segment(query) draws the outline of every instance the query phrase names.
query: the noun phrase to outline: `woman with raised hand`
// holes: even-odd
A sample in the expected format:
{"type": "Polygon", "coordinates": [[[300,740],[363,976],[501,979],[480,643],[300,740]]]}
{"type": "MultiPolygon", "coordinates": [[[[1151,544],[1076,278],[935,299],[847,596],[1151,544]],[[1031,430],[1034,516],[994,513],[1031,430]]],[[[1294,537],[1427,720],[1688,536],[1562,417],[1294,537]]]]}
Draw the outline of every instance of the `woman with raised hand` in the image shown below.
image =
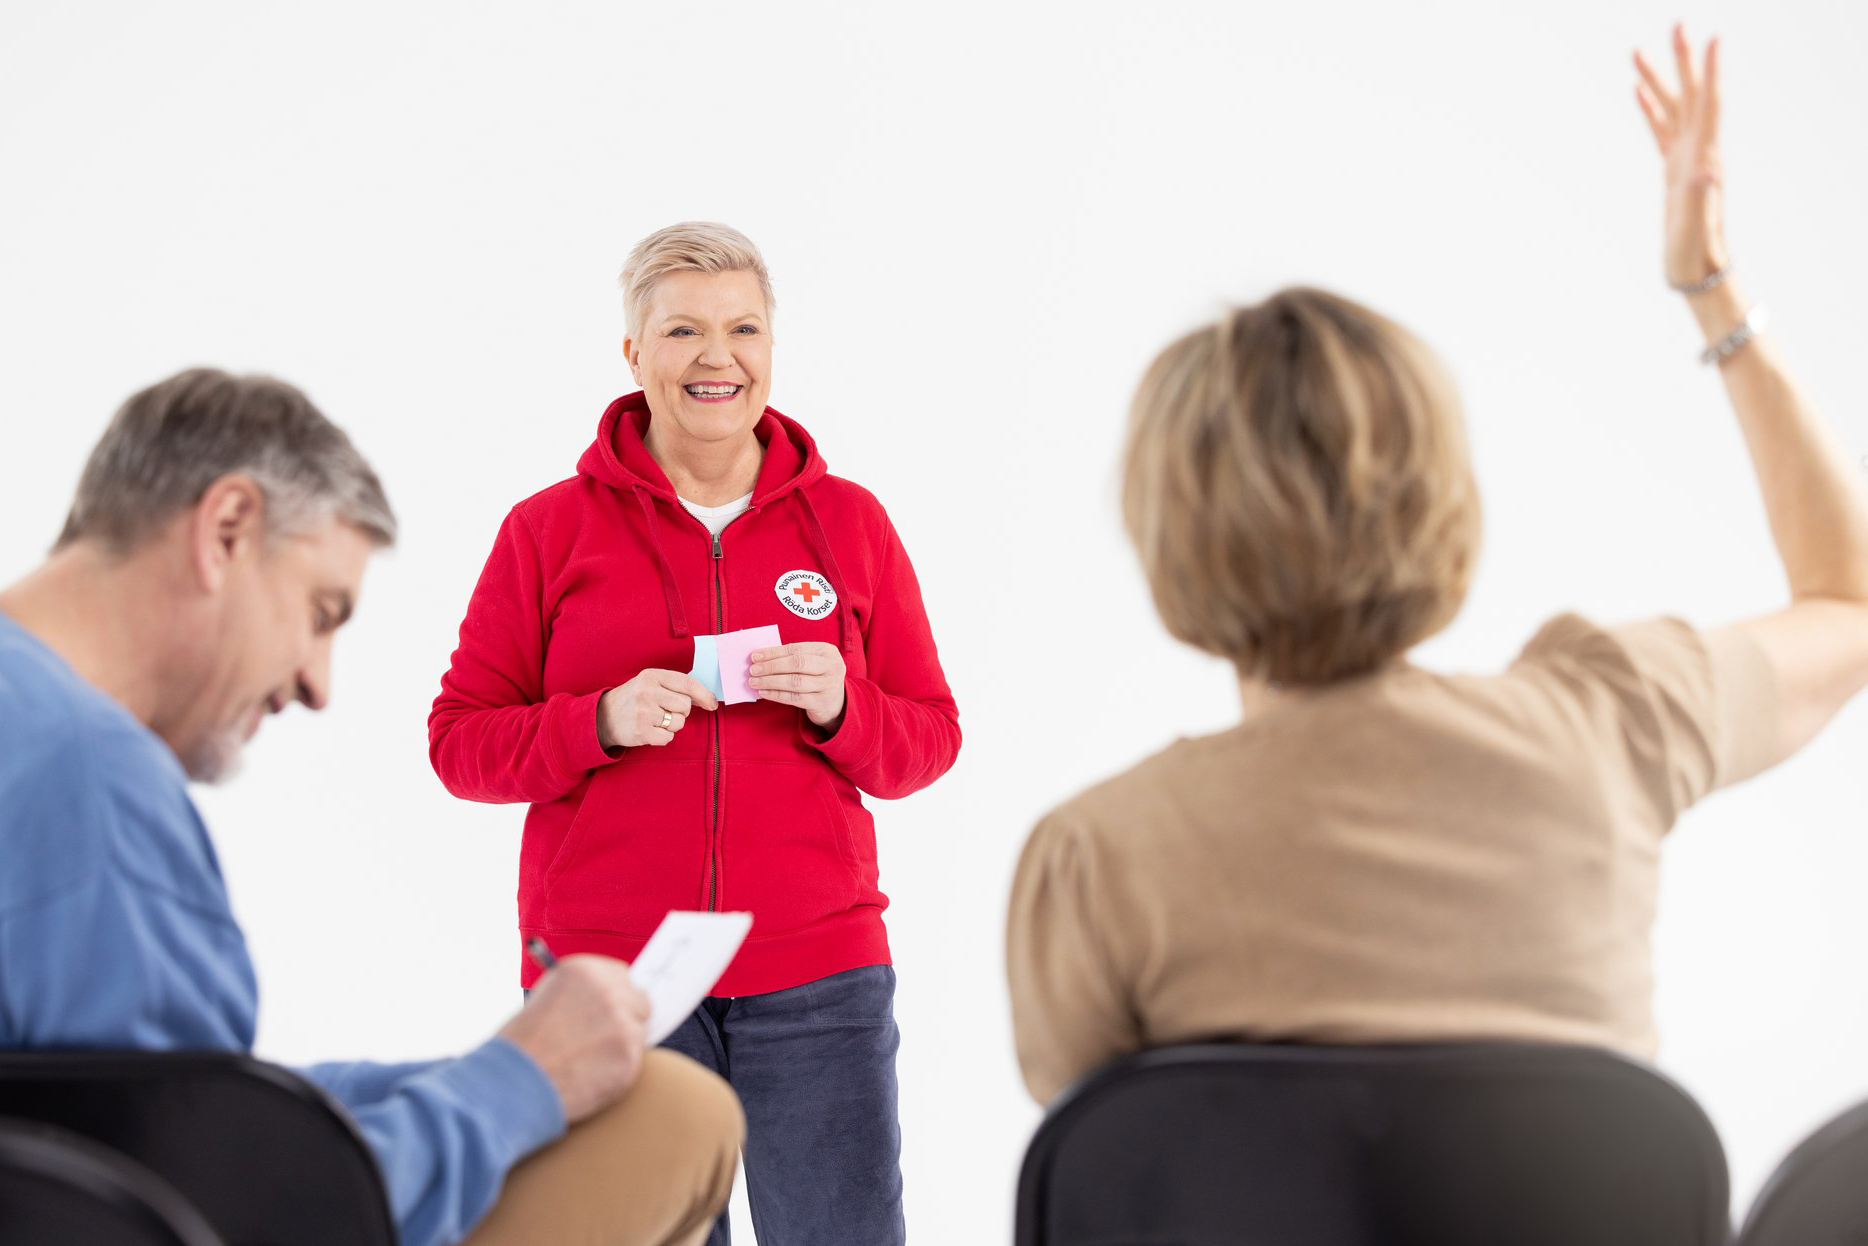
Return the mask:
{"type": "MultiPolygon", "coordinates": [[[[689,222],[652,233],[634,249],[623,272],[629,366],[640,390],[611,402],[573,477],[519,503],[508,515],[470,603],[430,724],[431,760],[450,792],[473,801],[529,802],[519,872],[520,939],[541,938],[554,953],[590,952],[632,961],[668,910],[750,910],[752,932],[715,991],[666,1043],[724,1076],[742,1099],[748,1123],[743,1166],[760,1243],[903,1242],[893,986],[872,820],[859,793],[897,799],[936,781],[955,761],[961,733],[909,559],[883,507],[862,487],[829,474],[810,434],[766,403],[772,370],[772,294],[764,261],[745,235],[722,225],[689,222]],[[695,641],[776,624],[780,643],[755,649],[737,671],[757,700],[737,702],[710,684],[695,641]]],[[[723,1215],[709,1241],[729,1241],[723,1215]]],[[[522,956],[524,986],[540,972],[522,956]]]]}
{"type": "Polygon", "coordinates": [[[1638,56],[1638,99],[1666,165],[1665,275],[1705,332],[1705,363],[1719,368],[1750,453],[1792,594],[1786,607],[1709,631],[1670,617],[1605,627],[1568,613],[1550,620],[1501,675],[1443,676],[1410,665],[1407,651],[1451,621],[1465,594],[1479,538],[1479,507],[1453,391],[1431,354],[1404,329],[1358,304],[1311,289],[1289,289],[1184,336],[1158,356],[1136,394],[1124,469],[1124,517],[1169,632],[1236,665],[1246,711],[1239,726],[1212,736],[1182,740],[1043,818],[1017,868],[1008,929],[1010,985],[1019,1059],[1030,1091],[1042,1102],[1099,1065],[1140,1048],[1214,1038],[1352,1043],[1539,1039],[1652,1055],[1650,940],[1661,839],[1689,804],[1795,754],[1868,680],[1868,500],[1855,469],[1798,388],[1732,273],[1721,225],[1717,45],[1696,65],[1676,28],[1674,88],[1638,56]]]}

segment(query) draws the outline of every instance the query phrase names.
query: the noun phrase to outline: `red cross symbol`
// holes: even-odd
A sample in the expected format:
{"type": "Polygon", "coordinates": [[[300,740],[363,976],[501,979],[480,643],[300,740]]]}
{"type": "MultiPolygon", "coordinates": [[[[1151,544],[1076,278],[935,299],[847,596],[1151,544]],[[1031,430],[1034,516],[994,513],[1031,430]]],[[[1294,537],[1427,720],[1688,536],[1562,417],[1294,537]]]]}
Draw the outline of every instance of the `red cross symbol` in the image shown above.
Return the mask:
{"type": "Polygon", "coordinates": [[[795,585],[791,591],[795,594],[802,596],[807,605],[811,604],[817,595],[822,595],[820,590],[818,590],[807,581],[801,581],[795,585]]]}

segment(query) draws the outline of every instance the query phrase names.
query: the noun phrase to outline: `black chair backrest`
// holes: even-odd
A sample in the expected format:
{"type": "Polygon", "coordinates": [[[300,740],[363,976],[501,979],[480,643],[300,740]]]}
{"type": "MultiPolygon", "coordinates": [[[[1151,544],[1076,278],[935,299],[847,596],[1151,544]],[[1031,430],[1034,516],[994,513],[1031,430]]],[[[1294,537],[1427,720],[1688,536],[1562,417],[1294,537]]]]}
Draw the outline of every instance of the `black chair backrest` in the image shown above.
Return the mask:
{"type": "Polygon", "coordinates": [[[1865,1102],[1836,1117],[1805,1139],[1782,1161],[1754,1202],[1737,1239],[1738,1246],[1868,1246],[1868,1106],[1865,1102]]]}
{"type": "Polygon", "coordinates": [[[1162,1048],[1128,1057],[1081,1080],[1054,1103],[1029,1146],[1017,1194],[1016,1246],[1723,1246],[1729,1239],[1728,1177],[1723,1150],[1704,1112],[1681,1088],[1647,1066],[1594,1049],[1507,1044],[1377,1047],[1203,1045],[1162,1048]]]}
{"type": "Polygon", "coordinates": [[[287,1070],[233,1053],[0,1052],[0,1116],[37,1120],[88,1137],[150,1169],[187,1199],[230,1246],[396,1246],[396,1233],[374,1157],[352,1123],[321,1091],[287,1070]]]}
{"type": "Polygon", "coordinates": [[[10,1246],[71,1246],[76,1243],[116,1246],[225,1246],[188,1202],[161,1180],[119,1154],[88,1140],[38,1123],[0,1119],[0,1241],[10,1246]]]}

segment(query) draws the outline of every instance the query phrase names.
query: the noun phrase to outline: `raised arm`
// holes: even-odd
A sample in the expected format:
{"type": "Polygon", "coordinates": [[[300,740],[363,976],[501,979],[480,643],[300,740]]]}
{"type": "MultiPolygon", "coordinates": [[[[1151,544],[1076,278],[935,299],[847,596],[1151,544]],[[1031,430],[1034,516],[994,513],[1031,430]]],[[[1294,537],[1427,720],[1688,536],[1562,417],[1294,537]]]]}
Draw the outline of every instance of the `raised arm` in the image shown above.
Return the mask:
{"type": "Polygon", "coordinates": [[[1637,52],[1636,96],[1666,165],[1665,270],[1669,283],[1682,290],[1710,348],[1732,348],[1718,365],[1756,471],[1771,531],[1790,584],[1790,606],[1731,627],[1761,647],[1776,677],[1779,728],[1772,764],[1799,751],[1868,680],[1868,493],[1845,450],[1792,378],[1773,339],[1764,335],[1736,345],[1731,335],[1756,315],[1737,277],[1709,280],[1729,269],[1722,210],[1723,173],[1718,144],[1720,94],[1718,42],[1711,41],[1697,67],[1683,29],[1674,28],[1673,50],[1676,88],[1637,52]]]}

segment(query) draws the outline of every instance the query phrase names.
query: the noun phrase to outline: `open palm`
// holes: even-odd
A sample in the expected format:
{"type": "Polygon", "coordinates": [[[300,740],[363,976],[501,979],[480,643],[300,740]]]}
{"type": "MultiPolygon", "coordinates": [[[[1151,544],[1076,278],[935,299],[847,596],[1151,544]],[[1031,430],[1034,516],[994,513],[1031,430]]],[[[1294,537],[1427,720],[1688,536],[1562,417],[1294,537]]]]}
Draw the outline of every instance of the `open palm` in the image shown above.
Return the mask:
{"type": "Polygon", "coordinates": [[[1718,146],[1719,105],[1718,40],[1708,42],[1701,71],[1697,75],[1683,27],[1675,26],[1672,40],[1679,90],[1670,90],[1655,70],[1637,50],[1634,61],[1641,80],[1636,86],[1636,97],[1665,162],[1666,192],[1665,223],[1665,260],[1667,279],[1675,285],[1692,285],[1726,266],[1728,258],[1723,233],[1722,168],[1718,146]]]}

